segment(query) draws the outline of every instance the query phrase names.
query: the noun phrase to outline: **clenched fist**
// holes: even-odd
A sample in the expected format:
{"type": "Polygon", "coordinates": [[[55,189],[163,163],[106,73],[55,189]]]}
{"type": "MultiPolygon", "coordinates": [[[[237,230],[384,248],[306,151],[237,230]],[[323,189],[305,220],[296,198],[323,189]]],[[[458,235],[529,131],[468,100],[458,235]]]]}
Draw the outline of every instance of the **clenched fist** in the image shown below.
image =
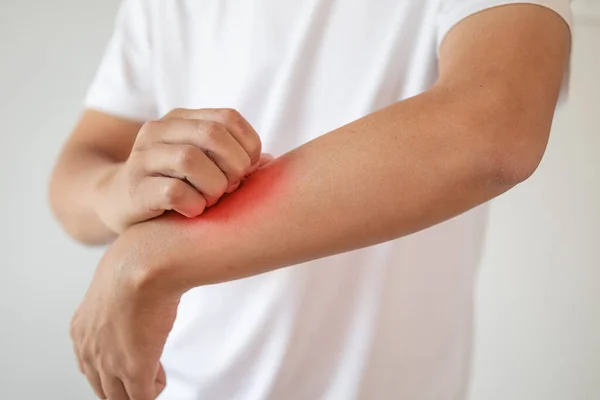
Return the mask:
{"type": "Polygon", "coordinates": [[[98,202],[94,208],[104,224],[117,233],[136,223],[156,217],[168,210],[173,210],[188,217],[198,216],[208,207],[215,204],[223,194],[231,192],[237,188],[245,177],[270,160],[270,156],[261,154],[261,141],[255,130],[237,111],[229,109],[175,109],[159,120],[147,122],[140,130],[128,159],[114,168],[100,180],[98,202]]]}

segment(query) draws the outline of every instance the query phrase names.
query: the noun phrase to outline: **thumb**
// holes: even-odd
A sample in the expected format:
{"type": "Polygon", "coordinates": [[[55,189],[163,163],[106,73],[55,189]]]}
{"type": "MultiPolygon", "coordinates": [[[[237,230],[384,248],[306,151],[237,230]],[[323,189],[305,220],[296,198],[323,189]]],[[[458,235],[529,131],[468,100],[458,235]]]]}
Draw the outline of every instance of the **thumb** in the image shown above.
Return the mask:
{"type": "Polygon", "coordinates": [[[259,168],[265,165],[274,160],[275,157],[272,155],[268,153],[262,153],[260,159],[258,163],[259,168]]]}
{"type": "Polygon", "coordinates": [[[266,153],[262,153],[258,162],[253,165],[250,170],[246,175],[247,177],[270,162],[274,160],[274,156],[270,154],[266,153]]]}

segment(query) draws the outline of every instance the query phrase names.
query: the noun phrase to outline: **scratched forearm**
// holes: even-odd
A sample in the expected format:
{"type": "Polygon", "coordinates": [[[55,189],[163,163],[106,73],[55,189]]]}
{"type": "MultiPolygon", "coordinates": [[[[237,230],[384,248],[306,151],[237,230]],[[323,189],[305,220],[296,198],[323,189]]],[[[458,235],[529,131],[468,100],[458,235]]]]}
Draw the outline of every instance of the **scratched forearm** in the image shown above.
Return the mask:
{"type": "Polygon", "coordinates": [[[448,219],[488,200],[529,177],[539,164],[546,146],[569,49],[569,32],[562,19],[549,10],[534,6],[497,7],[468,18],[452,29],[440,47],[439,80],[434,87],[421,95],[405,100],[324,135],[286,154],[253,175],[240,189],[198,218],[190,221],[167,216],[136,226],[121,243],[151,253],[144,259],[159,267],[151,268],[165,285],[184,290],[191,287],[240,278],[401,237],[448,219]]]}
{"type": "Polygon", "coordinates": [[[506,190],[510,185],[496,178],[494,164],[489,156],[496,144],[482,130],[486,124],[478,119],[465,116],[453,108],[452,102],[446,102],[445,94],[430,93],[405,101],[327,134],[280,157],[250,177],[240,189],[195,219],[189,220],[172,215],[139,225],[140,234],[153,237],[169,249],[170,265],[166,275],[177,285],[185,288],[236,279],[397,238],[425,228],[463,212],[506,190]]]}

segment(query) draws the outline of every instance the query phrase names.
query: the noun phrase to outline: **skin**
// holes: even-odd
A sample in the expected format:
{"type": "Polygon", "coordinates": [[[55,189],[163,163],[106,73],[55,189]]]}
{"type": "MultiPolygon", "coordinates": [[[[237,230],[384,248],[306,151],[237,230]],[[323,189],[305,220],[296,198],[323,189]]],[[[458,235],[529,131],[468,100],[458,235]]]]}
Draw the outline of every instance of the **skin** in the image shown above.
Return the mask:
{"type": "Polygon", "coordinates": [[[261,157],[261,141],[255,130],[237,111],[229,109],[206,109],[196,110],[174,109],[158,121],[151,121],[144,124],[123,120],[92,110],[86,111],[60,156],[52,178],[50,196],[52,207],[67,232],[84,243],[99,244],[108,242],[132,225],[160,216],[166,211],[172,210],[191,218],[202,214],[206,208],[216,204],[223,195],[236,190],[242,180],[271,158],[268,154],[261,157]]]}
{"type": "Polygon", "coordinates": [[[99,264],[87,294],[72,321],[71,333],[79,363],[99,397],[114,399],[154,399],[166,382],[159,358],[174,319],[181,294],[193,287],[237,279],[401,237],[454,217],[498,195],[525,180],[536,170],[545,149],[569,50],[570,36],[565,22],[550,10],[535,5],[514,5],[494,8],[474,15],[459,23],[446,37],[440,51],[440,77],[435,86],[423,94],[397,103],[324,135],[265,165],[248,178],[235,193],[224,196],[215,207],[191,221],[171,212],[126,229],[110,247],[99,264]]]}

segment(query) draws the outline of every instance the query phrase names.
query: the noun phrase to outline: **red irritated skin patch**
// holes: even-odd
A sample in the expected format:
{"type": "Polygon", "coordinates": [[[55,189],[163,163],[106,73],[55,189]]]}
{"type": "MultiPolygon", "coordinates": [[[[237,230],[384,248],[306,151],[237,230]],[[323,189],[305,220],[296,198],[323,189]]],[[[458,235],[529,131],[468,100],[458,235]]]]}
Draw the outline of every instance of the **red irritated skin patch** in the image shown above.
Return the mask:
{"type": "Polygon", "coordinates": [[[189,223],[216,222],[226,222],[232,219],[241,218],[245,215],[249,215],[253,211],[280,196],[286,191],[285,185],[290,181],[284,178],[287,173],[286,162],[280,159],[271,162],[262,167],[247,178],[238,189],[229,194],[225,194],[218,203],[206,209],[202,214],[195,218],[178,218],[181,222],[188,221],[189,223]]]}
{"type": "MultiPolygon", "coordinates": [[[[160,221],[157,235],[168,235],[163,238],[157,238],[167,249],[174,245],[178,254],[166,252],[167,259],[164,280],[176,288],[180,288],[181,293],[193,287],[238,279],[265,272],[269,265],[263,260],[264,252],[256,253],[260,242],[269,242],[271,237],[281,236],[281,225],[287,222],[273,216],[285,215],[285,208],[290,206],[289,196],[292,182],[297,182],[298,171],[293,156],[285,156],[269,163],[249,176],[237,190],[222,197],[220,201],[195,218],[188,218],[175,212],[168,213],[166,226],[160,227],[160,221]],[[187,268],[201,264],[203,268],[187,268]],[[173,270],[181,266],[185,267],[177,272],[173,270]]],[[[274,256],[268,259],[274,269],[278,262],[274,256]]]]}

